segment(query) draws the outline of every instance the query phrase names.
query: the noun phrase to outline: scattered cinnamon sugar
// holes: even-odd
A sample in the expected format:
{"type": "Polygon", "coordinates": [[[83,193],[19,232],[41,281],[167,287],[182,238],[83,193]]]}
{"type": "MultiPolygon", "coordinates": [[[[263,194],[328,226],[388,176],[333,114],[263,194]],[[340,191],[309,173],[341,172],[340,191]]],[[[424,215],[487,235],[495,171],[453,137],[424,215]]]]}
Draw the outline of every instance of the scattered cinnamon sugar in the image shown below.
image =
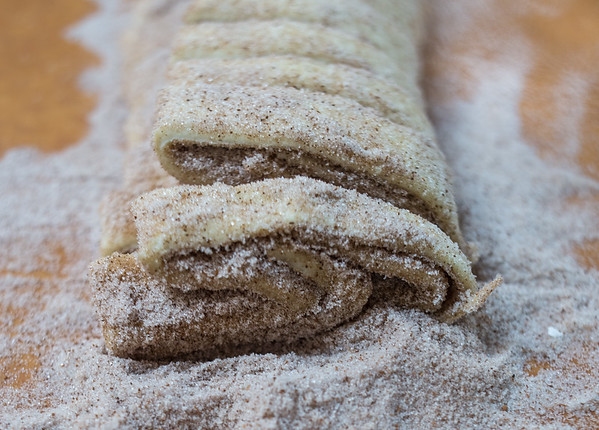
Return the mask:
{"type": "MultiPolygon", "coordinates": [[[[123,107],[119,97],[120,62],[117,37],[128,17],[117,0],[102,0],[97,14],[70,31],[103,59],[101,67],[86,74],[86,86],[98,95],[98,106],[89,119],[92,125],[88,136],[62,152],[45,155],[31,149],[11,149],[0,160],[0,368],[0,427],[90,427],[113,428],[167,427],[220,428],[359,428],[368,427],[395,428],[592,428],[598,426],[599,306],[597,266],[582,267],[570,250],[575,243],[599,241],[596,217],[597,199],[590,198],[599,188],[596,177],[574,162],[586,140],[579,136],[564,146],[565,159],[542,156],[523,127],[521,106],[530,89],[536,49],[520,18],[494,24],[504,37],[494,45],[489,25],[496,14],[548,14],[547,19],[558,19],[562,9],[579,3],[575,0],[557,2],[504,0],[476,1],[435,2],[427,54],[430,64],[442,61],[443,67],[427,66],[425,79],[430,109],[443,148],[452,167],[465,236],[478,244],[481,258],[476,268],[481,280],[502,272],[506,283],[491,296],[484,310],[455,325],[440,324],[422,313],[388,306],[383,297],[375,297],[360,317],[326,334],[290,346],[274,345],[247,355],[243,349],[210,361],[143,362],[107,356],[85,279],[88,263],[98,256],[99,233],[98,202],[121,182],[123,107]],[[467,39],[472,50],[459,45],[467,39]]],[[[582,105],[596,93],[557,92],[567,81],[557,81],[555,94],[567,94],[582,105]]],[[[552,117],[567,128],[578,111],[552,117]]],[[[591,86],[593,77],[581,73],[578,78],[591,86]]],[[[595,40],[584,43],[582,49],[597,45],[595,40]]],[[[551,58],[562,65],[560,53],[551,58]]]]}

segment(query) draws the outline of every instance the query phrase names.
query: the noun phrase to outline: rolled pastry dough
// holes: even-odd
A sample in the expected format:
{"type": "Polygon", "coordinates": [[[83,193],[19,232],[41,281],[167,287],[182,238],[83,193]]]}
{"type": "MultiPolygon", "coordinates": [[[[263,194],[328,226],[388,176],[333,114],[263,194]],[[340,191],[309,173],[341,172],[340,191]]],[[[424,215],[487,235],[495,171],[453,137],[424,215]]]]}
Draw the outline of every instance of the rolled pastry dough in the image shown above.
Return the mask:
{"type": "Polygon", "coordinates": [[[167,86],[161,95],[153,133],[154,148],[164,168],[182,183],[195,184],[227,183],[233,185],[271,177],[308,176],[364,193],[410,210],[437,224],[464,250],[469,250],[461,235],[445,159],[436,144],[433,130],[425,115],[417,80],[419,68],[418,47],[422,24],[421,9],[413,2],[348,2],[231,0],[222,2],[196,1],[186,15],[187,24],[179,33],[175,42],[167,86]]]}
{"type": "Polygon", "coordinates": [[[126,92],[132,114],[125,128],[129,144],[124,188],[110,195],[102,205],[102,258],[91,266],[90,276],[108,349],[118,356],[160,360],[201,351],[208,355],[273,341],[289,342],[335,327],[360,313],[374,292],[385,292],[395,303],[422,310],[447,323],[477,309],[501,280],[497,279],[480,289],[473,276],[460,230],[447,167],[425,113],[418,83],[418,43],[422,29],[420,4],[416,1],[216,0],[194,0],[176,37],[174,24],[181,16],[180,8],[164,0],[148,0],[139,6],[135,30],[127,39],[129,88],[126,92]],[[156,88],[162,85],[151,135],[148,131],[156,88]],[[152,41],[156,51],[145,45],[152,41]]]}
{"type": "Polygon", "coordinates": [[[108,346],[114,354],[142,358],[161,358],[198,351],[274,341],[288,341],[333,327],[359,313],[375,288],[390,288],[404,305],[421,309],[444,321],[450,322],[478,308],[499,281],[479,289],[466,256],[437,226],[406,210],[356,192],[311,179],[298,177],[273,179],[241,185],[183,186],[157,190],[139,197],[133,208],[139,235],[139,250],[129,255],[116,253],[92,265],[91,273],[108,346]]]}

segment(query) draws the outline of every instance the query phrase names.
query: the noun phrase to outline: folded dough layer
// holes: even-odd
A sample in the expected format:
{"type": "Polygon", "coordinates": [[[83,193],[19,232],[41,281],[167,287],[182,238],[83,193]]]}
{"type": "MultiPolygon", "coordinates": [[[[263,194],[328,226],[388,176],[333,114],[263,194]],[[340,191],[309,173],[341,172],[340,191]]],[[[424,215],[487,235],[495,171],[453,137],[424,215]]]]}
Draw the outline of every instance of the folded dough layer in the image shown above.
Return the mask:
{"type": "Polygon", "coordinates": [[[208,184],[219,181],[233,185],[269,177],[304,175],[354,189],[414,211],[439,225],[455,241],[463,246],[444,158],[430,136],[384,118],[375,111],[345,97],[305,91],[290,87],[247,87],[182,80],[171,84],[162,94],[153,136],[155,149],[165,170],[185,184],[208,184]]]}
{"type": "Polygon", "coordinates": [[[166,55],[184,1],[144,0],[129,39],[128,83],[126,95],[132,111],[126,129],[128,148],[124,188],[108,197],[102,207],[104,257],[92,265],[90,275],[108,349],[118,356],[159,360],[201,351],[211,355],[272,341],[290,342],[332,328],[358,315],[375,291],[404,306],[417,308],[449,323],[478,308],[501,280],[479,288],[463,251],[467,249],[460,232],[447,168],[426,115],[418,83],[418,45],[422,28],[420,3],[412,0],[330,0],[195,0],[185,19],[186,24],[176,37],[170,63],[166,55]],[[146,143],[156,88],[163,86],[151,139],[157,158],[146,143]],[[193,185],[172,187],[179,181],[193,185]]]}
{"type": "Polygon", "coordinates": [[[231,23],[225,22],[208,22],[182,27],[175,40],[173,50],[173,61],[200,58],[246,58],[276,55],[290,55],[309,58],[327,63],[343,64],[368,70],[385,78],[398,82],[407,81],[406,72],[396,66],[392,57],[386,52],[369,43],[338,30],[320,24],[281,20],[263,21],[250,20],[231,23]]]}
{"type": "Polygon", "coordinates": [[[360,312],[370,294],[370,279],[358,270],[349,268],[342,263],[325,259],[319,261],[327,272],[326,289],[318,288],[312,281],[304,279],[283,266],[262,261],[265,272],[262,278],[252,274],[233,272],[229,278],[220,271],[221,279],[207,286],[211,288],[182,291],[171,287],[163,278],[151,275],[136,259],[134,254],[115,254],[93,263],[90,277],[93,285],[98,286],[95,297],[107,347],[114,355],[139,359],[166,359],[196,352],[212,355],[225,352],[231,348],[246,345],[257,345],[274,341],[290,341],[308,336],[336,326],[360,312]],[[295,294],[303,296],[304,304],[314,304],[303,313],[285,303],[264,297],[254,291],[259,285],[296,288],[295,294]],[[222,287],[227,284],[236,286],[230,290],[222,287]],[[273,264],[280,270],[273,270],[273,264]]]}
{"type": "Polygon", "coordinates": [[[188,24],[204,22],[238,22],[250,19],[265,21],[286,19],[304,23],[315,23],[338,30],[370,43],[382,49],[396,52],[400,52],[404,44],[401,38],[406,36],[406,32],[401,30],[416,21],[415,17],[422,12],[411,0],[377,1],[349,0],[330,0],[326,2],[318,0],[194,0],[186,13],[184,21],[188,24]]]}
{"type": "Polygon", "coordinates": [[[479,289],[470,269],[470,263],[456,244],[435,225],[410,212],[359,193],[316,180],[298,177],[290,179],[280,178],[236,186],[216,185],[208,187],[182,186],[157,190],[140,197],[134,205],[139,241],[138,251],[130,255],[114,254],[92,265],[91,274],[108,347],[114,354],[142,358],[162,358],[210,348],[220,349],[251,343],[295,340],[335,326],[359,313],[374,288],[392,288],[404,304],[431,313],[443,321],[452,321],[480,306],[498,281],[479,289]]]}
{"type": "Polygon", "coordinates": [[[424,112],[424,108],[419,93],[410,90],[419,87],[401,87],[368,71],[341,64],[328,64],[304,57],[296,57],[287,55],[236,59],[195,59],[175,62],[170,66],[167,77],[169,82],[185,86],[192,86],[197,83],[235,85],[242,87],[285,87],[332,95],[337,95],[354,101],[365,107],[373,108],[380,115],[398,124],[403,125],[423,134],[434,136],[432,127],[424,112]]]}

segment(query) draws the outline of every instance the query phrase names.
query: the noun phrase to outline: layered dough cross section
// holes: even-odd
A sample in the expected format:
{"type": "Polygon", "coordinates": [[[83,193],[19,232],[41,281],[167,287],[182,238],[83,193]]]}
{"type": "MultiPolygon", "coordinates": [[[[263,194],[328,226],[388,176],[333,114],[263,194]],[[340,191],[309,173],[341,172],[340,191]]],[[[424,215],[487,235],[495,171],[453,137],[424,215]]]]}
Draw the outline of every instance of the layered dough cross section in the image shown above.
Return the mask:
{"type": "Polygon", "coordinates": [[[448,169],[427,117],[418,83],[419,71],[418,48],[423,29],[421,3],[414,0],[332,0],[201,0],[187,1],[146,0],[139,3],[133,29],[127,38],[130,117],[127,123],[128,152],[124,188],[109,195],[102,205],[102,258],[91,266],[90,275],[108,349],[115,355],[147,359],[161,359],[199,352],[217,353],[243,346],[306,338],[357,317],[376,289],[386,291],[397,305],[420,309],[448,323],[480,307],[500,279],[479,288],[470,268],[469,249],[461,234],[448,169]]]}
{"type": "Polygon", "coordinates": [[[291,340],[312,335],[354,317],[366,304],[374,288],[388,289],[398,303],[431,313],[443,321],[450,322],[479,307],[498,281],[479,289],[470,269],[470,262],[454,242],[435,225],[408,211],[358,193],[311,178],[273,179],[241,185],[182,186],[157,190],[139,197],[133,205],[139,236],[139,249],[133,254],[115,254],[92,265],[92,283],[102,286],[97,294],[107,344],[115,354],[141,358],[164,358],[176,351],[181,354],[284,339],[291,340]]]}

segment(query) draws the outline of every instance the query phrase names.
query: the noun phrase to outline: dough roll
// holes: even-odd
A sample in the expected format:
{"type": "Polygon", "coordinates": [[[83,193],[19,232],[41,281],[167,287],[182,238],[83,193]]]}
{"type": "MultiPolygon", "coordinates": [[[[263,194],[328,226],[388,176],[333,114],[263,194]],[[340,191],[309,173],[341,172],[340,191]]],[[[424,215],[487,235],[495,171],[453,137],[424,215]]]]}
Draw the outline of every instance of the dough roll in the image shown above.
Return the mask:
{"type": "Polygon", "coordinates": [[[408,1],[284,1],[233,0],[218,2],[194,1],[185,18],[185,23],[175,39],[166,88],[161,92],[152,137],[154,149],[164,169],[184,184],[209,184],[221,182],[233,185],[269,178],[303,175],[361,192],[409,210],[436,224],[467,252],[468,248],[461,235],[448,170],[443,155],[437,145],[432,127],[426,117],[418,84],[419,68],[418,48],[422,31],[422,11],[418,2],[408,1]]]}
{"type": "Polygon", "coordinates": [[[242,185],[182,186],[157,190],[139,197],[133,205],[139,240],[139,250],[131,254],[116,253],[95,263],[90,271],[108,348],[116,355],[140,358],[159,359],[200,351],[220,350],[245,344],[295,340],[333,327],[357,315],[367,302],[374,288],[388,288],[399,304],[424,310],[442,321],[450,322],[478,308],[499,281],[494,282],[480,289],[471,273],[470,262],[455,243],[435,225],[408,211],[359,193],[309,178],[277,178],[242,185]]]}
{"type": "Polygon", "coordinates": [[[479,287],[472,273],[467,246],[461,234],[447,166],[425,112],[418,81],[419,72],[418,47],[422,31],[422,11],[419,1],[374,1],[258,0],[194,1],[184,14],[185,1],[147,0],[139,3],[126,43],[126,96],[131,114],[126,124],[127,152],[124,186],[107,197],[101,206],[103,257],[90,267],[90,278],[108,349],[115,355],[143,359],[165,359],[193,354],[218,355],[269,342],[290,342],[331,329],[359,315],[373,293],[384,293],[392,305],[419,309],[446,323],[478,309],[501,280],[479,287]]]}

